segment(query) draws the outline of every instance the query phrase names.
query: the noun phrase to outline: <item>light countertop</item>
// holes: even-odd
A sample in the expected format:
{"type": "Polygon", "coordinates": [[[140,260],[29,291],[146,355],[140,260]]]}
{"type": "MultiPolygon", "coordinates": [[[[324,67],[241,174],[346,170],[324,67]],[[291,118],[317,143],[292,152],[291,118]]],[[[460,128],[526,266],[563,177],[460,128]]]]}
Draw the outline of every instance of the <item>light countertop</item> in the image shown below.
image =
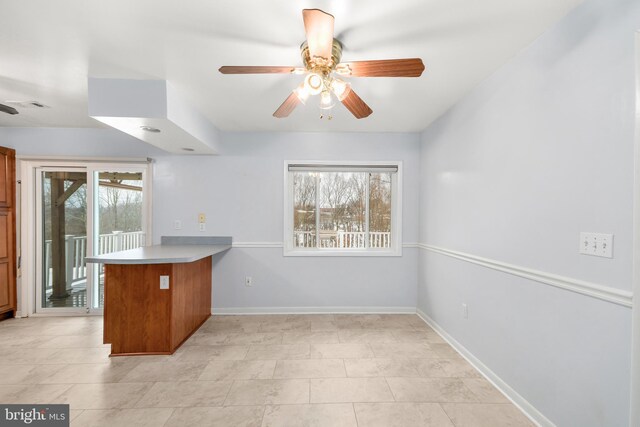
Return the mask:
{"type": "Polygon", "coordinates": [[[176,263],[188,263],[229,250],[232,246],[229,244],[217,244],[213,245],[193,244],[185,245],[159,245],[149,246],[106,254],[89,257],[86,258],[86,262],[91,263],[118,264],[153,264],[176,263]]]}

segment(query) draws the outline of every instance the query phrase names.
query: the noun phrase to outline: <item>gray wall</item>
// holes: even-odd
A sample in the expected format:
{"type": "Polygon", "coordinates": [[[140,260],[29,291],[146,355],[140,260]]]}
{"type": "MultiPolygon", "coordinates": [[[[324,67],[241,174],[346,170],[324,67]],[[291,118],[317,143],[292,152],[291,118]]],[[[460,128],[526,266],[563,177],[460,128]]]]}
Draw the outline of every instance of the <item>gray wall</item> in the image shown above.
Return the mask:
{"type": "MultiPolygon", "coordinates": [[[[420,243],[562,277],[626,291],[631,291],[634,111],[634,31],[640,27],[640,2],[628,0],[587,0],[427,129],[422,136],[420,243]],[[615,233],[614,259],[596,258],[578,254],[579,231],[615,233]]],[[[630,360],[630,308],[519,277],[479,265],[431,251],[424,245],[420,255],[418,307],[557,426],[623,426],[628,424],[630,360]],[[468,304],[469,320],[462,318],[462,303],[468,304]]]]}
{"type": "MultiPolygon", "coordinates": [[[[418,227],[419,134],[313,133],[223,133],[223,155],[219,157],[158,157],[154,174],[154,240],[158,242],[159,236],[179,233],[172,228],[175,219],[183,221],[182,234],[197,234],[197,213],[202,212],[207,215],[207,232],[216,235],[231,235],[235,241],[255,245],[283,243],[284,160],[402,160],[404,165],[403,220],[404,242],[416,242],[418,227]]],[[[403,257],[283,257],[282,247],[236,247],[217,262],[214,268],[214,308],[243,311],[253,308],[282,311],[314,307],[321,310],[344,309],[414,309],[416,304],[417,280],[417,248],[403,248],[403,257]],[[244,276],[253,276],[253,287],[244,286],[244,276]]]]}
{"type": "Polygon", "coordinates": [[[235,242],[247,242],[249,247],[239,247],[216,259],[213,274],[214,307],[219,312],[368,310],[415,311],[417,293],[417,247],[403,248],[403,257],[283,257],[283,247],[274,247],[283,243],[284,160],[403,160],[403,234],[405,242],[417,242],[420,134],[366,133],[222,133],[222,156],[172,156],[120,132],[108,129],[74,129],[0,128],[0,145],[14,147],[20,155],[119,157],[153,157],[155,161],[153,183],[153,241],[158,244],[162,235],[201,235],[197,227],[197,214],[206,213],[208,235],[231,235],[235,242]],[[244,286],[244,276],[253,276],[253,287],[244,286]],[[183,222],[183,230],[174,230],[174,219],[183,222]]]}

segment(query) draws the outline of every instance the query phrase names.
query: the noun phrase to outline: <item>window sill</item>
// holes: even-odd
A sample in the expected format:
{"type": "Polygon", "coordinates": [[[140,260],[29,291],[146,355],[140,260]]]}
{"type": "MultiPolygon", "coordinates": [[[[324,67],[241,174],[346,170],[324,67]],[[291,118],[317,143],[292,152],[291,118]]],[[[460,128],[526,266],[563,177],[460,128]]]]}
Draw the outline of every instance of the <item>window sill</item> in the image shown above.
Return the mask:
{"type": "Polygon", "coordinates": [[[285,249],[283,255],[286,257],[398,257],[402,256],[402,250],[393,249],[389,250],[330,250],[332,249],[324,250],[289,250],[285,249]]]}

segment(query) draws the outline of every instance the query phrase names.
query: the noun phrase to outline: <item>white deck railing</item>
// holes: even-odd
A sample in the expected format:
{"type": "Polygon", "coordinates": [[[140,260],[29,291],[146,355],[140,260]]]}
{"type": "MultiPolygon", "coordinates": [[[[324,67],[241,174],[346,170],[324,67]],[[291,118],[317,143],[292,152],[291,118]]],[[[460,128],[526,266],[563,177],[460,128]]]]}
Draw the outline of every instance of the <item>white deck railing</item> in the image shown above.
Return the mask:
{"type": "MultiPolygon", "coordinates": [[[[87,240],[86,236],[66,236],[65,243],[65,264],[67,288],[71,288],[72,284],[86,279],[87,273],[85,258],[87,254],[87,240]]],[[[103,254],[123,250],[132,249],[143,246],[145,233],[141,231],[134,232],[114,232],[110,234],[100,235],[98,241],[98,254],[103,254]]],[[[52,284],[52,247],[51,240],[44,241],[44,267],[46,288],[51,290],[52,284]]]]}
{"type": "MultiPolygon", "coordinates": [[[[319,246],[321,248],[348,248],[361,249],[365,248],[366,232],[324,231],[319,232],[320,245],[316,245],[316,233],[312,231],[294,231],[294,243],[295,247],[304,248],[314,248],[319,246]]],[[[369,232],[369,248],[389,248],[391,243],[390,232],[369,232]]]]}

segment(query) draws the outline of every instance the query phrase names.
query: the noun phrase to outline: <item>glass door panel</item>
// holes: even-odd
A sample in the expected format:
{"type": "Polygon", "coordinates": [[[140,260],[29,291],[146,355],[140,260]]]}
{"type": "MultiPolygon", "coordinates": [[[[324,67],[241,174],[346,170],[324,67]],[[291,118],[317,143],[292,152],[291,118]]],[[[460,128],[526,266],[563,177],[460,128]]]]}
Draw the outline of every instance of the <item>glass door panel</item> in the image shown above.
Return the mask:
{"type": "MultiPolygon", "coordinates": [[[[146,236],[145,231],[143,189],[143,171],[94,171],[95,201],[94,240],[95,244],[94,253],[103,254],[137,248],[145,245],[146,236]]],[[[104,308],[104,264],[98,264],[94,269],[94,291],[91,307],[100,309],[104,308]]]]}
{"type": "Polygon", "coordinates": [[[39,309],[57,308],[82,309],[87,306],[87,270],[85,259],[87,248],[87,172],[81,169],[74,170],[41,170],[39,178],[41,211],[39,217],[41,250],[40,281],[39,309]]]}

